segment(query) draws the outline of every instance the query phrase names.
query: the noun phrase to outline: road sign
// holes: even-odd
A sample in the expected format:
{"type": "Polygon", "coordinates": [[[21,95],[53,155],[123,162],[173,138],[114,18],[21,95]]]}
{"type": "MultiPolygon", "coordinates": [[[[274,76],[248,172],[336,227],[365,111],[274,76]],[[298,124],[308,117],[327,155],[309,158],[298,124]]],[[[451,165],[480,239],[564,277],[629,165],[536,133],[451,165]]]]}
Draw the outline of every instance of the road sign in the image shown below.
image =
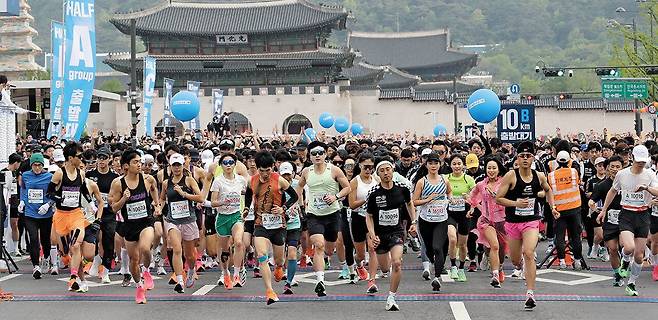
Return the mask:
{"type": "Polygon", "coordinates": [[[533,104],[513,104],[505,105],[500,106],[502,107],[497,119],[497,129],[499,138],[504,143],[513,143],[530,140],[532,141],[536,138],[535,131],[535,109],[533,104]]]}
{"type": "Polygon", "coordinates": [[[520,92],[520,85],[518,84],[512,84],[510,87],[510,93],[515,94],[519,94],[520,92]]]}
{"type": "Polygon", "coordinates": [[[646,80],[642,79],[602,79],[602,95],[604,99],[646,99],[648,96],[648,84],[646,80]]]}

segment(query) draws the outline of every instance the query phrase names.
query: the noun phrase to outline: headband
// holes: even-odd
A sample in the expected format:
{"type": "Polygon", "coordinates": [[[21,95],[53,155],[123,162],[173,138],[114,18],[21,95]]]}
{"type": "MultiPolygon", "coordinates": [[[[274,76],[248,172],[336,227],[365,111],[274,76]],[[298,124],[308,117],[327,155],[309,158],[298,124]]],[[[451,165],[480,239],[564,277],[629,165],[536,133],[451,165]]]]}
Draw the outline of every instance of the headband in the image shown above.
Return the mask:
{"type": "Polygon", "coordinates": [[[385,165],[390,165],[388,166],[394,167],[392,163],[388,161],[385,160],[380,162],[376,165],[376,169],[374,170],[378,171],[381,167],[385,165]]]}

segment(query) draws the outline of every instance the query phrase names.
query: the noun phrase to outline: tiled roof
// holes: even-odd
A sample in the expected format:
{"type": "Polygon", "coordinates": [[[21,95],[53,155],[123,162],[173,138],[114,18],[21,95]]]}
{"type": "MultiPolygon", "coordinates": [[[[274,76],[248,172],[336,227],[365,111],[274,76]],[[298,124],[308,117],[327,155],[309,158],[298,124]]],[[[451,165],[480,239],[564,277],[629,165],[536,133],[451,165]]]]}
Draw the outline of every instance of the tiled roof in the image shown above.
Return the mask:
{"type": "MultiPolygon", "coordinates": [[[[445,30],[436,30],[426,32],[388,33],[374,33],[352,32],[349,39],[351,47],[362,53],[366,62],[375,65],[390,65],[416,75],[415,69],[422,68],[435,68],[434,72],[437,76],[442,74],[441,67],[452,67],[457,64],[465,65],[459,72],[464,72],[476,65],[477,55],[459,52],[449,48],[449,32],[445,30]]],[[[453,67],[450,72],[454,73],[453,67]]]]}
{"type": "Polygon", "coordinates": [[[380,100],[399,99],[407,99],[411,98],[411,89],[409,88],[403,88],[401,89],[381,89],[379,98],[380,100]]]}
{"type": "Polygon", "coordinates": [[[382,88],[407,88],[413,86],[419,82],[420,82],[420,77],[407,73],[394,67],[385,67],[384,78],[377,84],[382,88]]]}
{"type": "Polygon", "coordinates": [[[109,20],[122,32],[128,34],[131,19],[136,19],[137,33],[142,34],[152,33],[157,34],[197,35],[212,36],[220,34],[256,34],[300,30],[308,30],[331,25],[343,28],[348,14],[346,10],[338,6],[317,5],[307,0],[246,1],[202,1],[190,2],[175,0],[164,2],[152,8],[132,13],[117,14],[109,20]]]}

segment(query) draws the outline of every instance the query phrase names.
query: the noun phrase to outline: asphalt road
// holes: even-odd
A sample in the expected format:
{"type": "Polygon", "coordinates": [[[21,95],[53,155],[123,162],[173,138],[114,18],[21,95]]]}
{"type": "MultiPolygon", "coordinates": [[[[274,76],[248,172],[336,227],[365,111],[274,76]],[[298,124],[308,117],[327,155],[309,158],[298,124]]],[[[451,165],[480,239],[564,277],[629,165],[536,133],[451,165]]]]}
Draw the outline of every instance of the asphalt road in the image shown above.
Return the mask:
{"type": "Polygon", "coordinates": [[[424,319],[602,319],[622,319],[631,315],[634,320],[655,319],[655,311],[658,306],[658,282],[651,281],[650,269],[645,268],[638,282],[639,297],[625,297],[623,288],[612,288],[611,268],[607,262],[589,261],[593,270],[580,272],[551,269],[539,271],[537,292],[538,307],[532,312],[523,311],[525,295],[524,281],[508,278],[501,289],[494,289],[489,284],[489,271],[467,273],[468,281],[464,283],[444,281],[441,293],[432,293],[430,283],[420,278],[421,264],[415,253],[410,252],[405,256],[403,276],[397,299],[401,312],[386,312],[384,308],[389,279],[378,279],[381,294],[373,297],[365,295],[366,283],[351,284],[337,280],[339,270],[329,270],[326,274],[328,297],[318,298],[313,292],[314,275],[310,269],[299,270],[297,278],[300,282],[293,296],[282,295],[283,282],[273,284],[282,301],[266,307],[262,280],[249,278],[245,287],[231,290],[215,286],[219,273],[215,270],[203,272],[193,288],[187,288],[185,294],[175,294],[166,279],[156,279],[156,288],[148,293],[147,305],[135,305],[134,300],[134,288],[124,288],[120,286],[121,275],[112,275],[113,284],[101,285],[98,279],[90,279],[93,283],[87,294],[69,293],[66,288],[67,273],[56,276],[45,275],[41,280],[33,280],[28,260],[19,261],[21,271],[15,275],[0,274],[0,287],[15,294],[15,301],[0,303],[0,319],[88,319],[123,319],[144,318],[146,314],[151,319],[245,319],[277,319],[294,317],[298,319],[362,319],[373,317],[380,319],[399,319],[403,318],[424,319]]]}

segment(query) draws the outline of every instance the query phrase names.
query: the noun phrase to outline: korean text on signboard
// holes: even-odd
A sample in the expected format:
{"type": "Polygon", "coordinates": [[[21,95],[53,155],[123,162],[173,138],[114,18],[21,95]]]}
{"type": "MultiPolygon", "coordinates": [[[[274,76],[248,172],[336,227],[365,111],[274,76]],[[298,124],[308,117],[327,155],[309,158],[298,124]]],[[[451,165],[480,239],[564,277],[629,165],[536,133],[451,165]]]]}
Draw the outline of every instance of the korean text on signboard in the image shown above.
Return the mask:
{"type": "Polygon", "coordinates": [[[248,44],[249,43],[247,34],[229,34],[227,35],[216,35],[216,40],[217,44],[222,45],[244,44],[248,44]]]}
{"type": "Polygon", "coordinates": [[[529,140],[533,141],[536,137],[535,132],[535,114],[534,105],[524,104],[505,104],[501,106],[501,110],[497,119],[497,126],[498,136],[503,143],[514,143],[529,140]]]}

